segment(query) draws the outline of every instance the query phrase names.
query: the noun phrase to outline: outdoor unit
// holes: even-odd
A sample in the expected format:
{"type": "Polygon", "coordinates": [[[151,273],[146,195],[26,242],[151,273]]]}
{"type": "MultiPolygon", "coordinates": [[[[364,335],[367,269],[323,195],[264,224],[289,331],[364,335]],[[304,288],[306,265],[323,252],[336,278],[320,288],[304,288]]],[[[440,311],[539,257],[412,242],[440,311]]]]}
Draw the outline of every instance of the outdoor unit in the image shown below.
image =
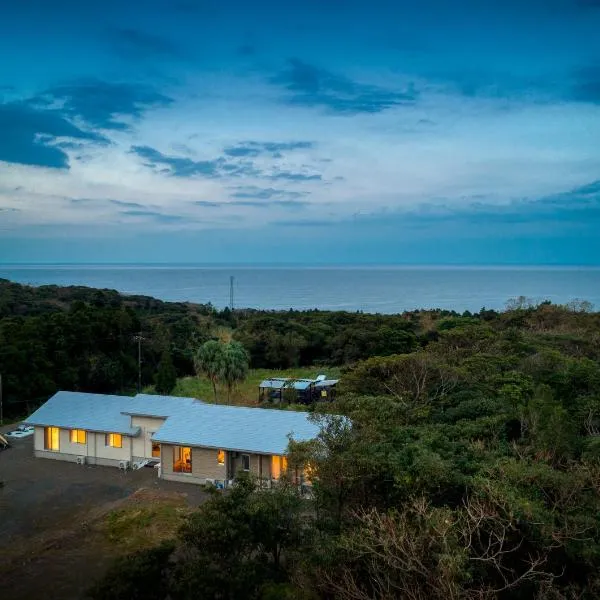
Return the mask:
{"type": "Polygon", "coordinates": [[[206,478],[205,480],[205,484],[210,484],[215,485],[215,480],[210,478],[206,478]]]}
{"type": "Polygon", "coordinates": [[[125,471],[129,469],[130,464],[129,460],[120,460],[119,463],[119,469],[123,470],[125,471]]]}
{"type": "Polygon", "coordinates": [[[84,455],[80,455],[76,456],[76,463],[80,465],[85,465],[86,463],[86,456],[84,455]]]}

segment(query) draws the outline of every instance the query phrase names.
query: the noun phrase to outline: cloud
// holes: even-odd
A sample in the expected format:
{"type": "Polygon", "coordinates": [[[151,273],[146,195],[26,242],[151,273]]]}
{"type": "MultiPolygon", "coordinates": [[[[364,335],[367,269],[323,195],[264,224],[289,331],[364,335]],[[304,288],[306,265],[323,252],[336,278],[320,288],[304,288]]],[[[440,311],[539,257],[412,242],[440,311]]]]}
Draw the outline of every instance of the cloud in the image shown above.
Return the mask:
{"type": "Polygon", "coordinates": [[[146,146],[132,146],[131,151],[147,161],[145,164],[150,167],[156,169],[161,165],[168,168],[173,176],[180,177],[188,177],[196,175],[203,175],[209,177],[215,177],[219,175],[221,164],[219,160],[197,161],[184,157],[178,157],[166,155],[153,148],[146,146]]]}
{"type": "Polygon", "coordinates": [[[117,28],[111,32],[111,37],[115,45],[118,54],[126,58],[137,59],[144,59],[160,57],[177,58],[182,56],[181,49],[170,40],[164,37],[148,33],[137,29],[123,28],[117,28]]]}
{"type": "Polygon", "coordinates": [[[314,142],[306,141],[280,142],[267,142],[247,141],[224,149],[225,154],[232,157],[256,157],[260,155],[269,155],[273,158],[281,158],[283,152],[287,152],[297,150],[305,150],[314,148],[314,142]]]}
{"type": "Polygon", "coordinates": [[[299,220],[282,220],[274,222],[273,225],[277,226],[288,227],[297,227],[308,228],[323,227],[332,226],[332,220],[308,219],[301,219],[299,220]]]}
{"type": "Polygon", "coordinates": [[[218,202],[206,201],[196,201],[195,200],[194,205],[204,207],[212,208],[216,208],[221,207],[222,204],[218,202]]]}
{"type": "Polygon", "coordinates": [[[291,191],[272,188],[262,188],[255,186],[247,186],[238,188],[234,188],[240,190],[230,195],[235,198],[246,199],[260,199],[267,200],[277,198],[297,199],[309,194],[309,192],[291,191]]]}
{"type": "Polygon", "coordinates": [[[243,161],[231,162],[222,157],[211,160],[193,160],[189,158],[166,155],[155,149],[148,146],[132,146],[131,151],[146,160],[146,166],[161,171],[160,167],[166,168],[169,174],[176,177],[189,177],[200,175],[211,178],[253,176],[260,176],[261,172],[251,163],[243,161]]]}
{"type": "Polygon", "coordinates": [[[287,96],[286,101],[291,104],[322,108],[341,115],[350,115],[362,113],[378,113],[397,106],[414,104],[416,100],[416,93],[413,89],[399,92],[372,85],[360,83],[297,59],[290,59],[286,68],[280,73],[270,79],[271,83],[282,86],[291,93],[287,96]]]}
{"type": "Polygon", "coordinates": [[[270,201],[248,200],[239,200],[237,201],[231,201],[226,204],[230,206],[265,208],[277,207],[287,209],[301,209],[310,206],[310,203],[305,201],[289,200],[274,200],[270,201]]]}
{"type": "Polygon", "coordinates": [[[112,199],[108,201],[112,204],[120,207],[133,209],[144,208],[144,207],[141,203],[122,201],[112,199]]]}
{"type": "Polygon", "coordinates": [[[322,176],[319,174],[307,174],[295,172],[284,171],[280,171],[270,175],[269,174],[269,178],[273,180],[303,181],[318,181],[322,180],[322,176]]]}
{"type": "Polygon", "coordinates": [[[55,138],[72,138],[83,141],[89,141],[102,143],[106,142],[105,138],[99,134],[85,131],[71,123],[60,110],[49,109],[45,110],[36,109],[25,102],[14,102],[0,105],[0,161],[59,169],[69,169],[69,158],[64,150],[68,144],[53,144],[55,138]]]}
{"type": "Polygon", "coordinates": [[[179,215],[166,214],[149,210],[131,210],[119,211],[122,216],[137,217],[146,217],[159,223],[174,223],[187,221],[189,218],[179,215]]]}
{"type": "Polygon", "coordinates": [[[138,119],[150,108],[167,106],[172,103],[172,99],[156,91],[152,87],[141,84],[121,83],[108,82],[97,79],[86,79],[67,84],[60,85],[50,88],[42,95],[31,100],[30,104],[36,108],[52,108],[57,102],[62,104],[60,112],[64,118],[73,119],[80,119],[91,126],[102,129],[127,130],[130,126],[123,121],[123,117],[138,119]]]}

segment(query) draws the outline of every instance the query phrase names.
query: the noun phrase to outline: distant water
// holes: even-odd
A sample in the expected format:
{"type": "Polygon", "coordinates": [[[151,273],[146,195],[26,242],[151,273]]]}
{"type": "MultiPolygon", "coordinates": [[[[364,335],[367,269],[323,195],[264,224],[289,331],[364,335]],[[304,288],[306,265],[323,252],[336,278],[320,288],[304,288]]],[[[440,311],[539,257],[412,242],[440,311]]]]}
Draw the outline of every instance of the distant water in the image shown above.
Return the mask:
{"type": "Polygon", "coordinates": [[[234,276],[234,306],[267,309],[320,309],[391,313],[418,308],[438,308],[477,311],[483,307],[501,309],[508,299],[523,295],[538,301],[547,299],[555,303],[565,303],[574,299],[589,300],[600,310],[600,268],[530,267],[322,267],[219,267],[167,265],[155,266],[138,265],[124,266],[0,266],[0,277],[27,284],[83,285],[98,288],[111,288],[127,294],[142,294],[170,301],[210,302],[218,308],[229,304],[229,277],[234,276]]]}

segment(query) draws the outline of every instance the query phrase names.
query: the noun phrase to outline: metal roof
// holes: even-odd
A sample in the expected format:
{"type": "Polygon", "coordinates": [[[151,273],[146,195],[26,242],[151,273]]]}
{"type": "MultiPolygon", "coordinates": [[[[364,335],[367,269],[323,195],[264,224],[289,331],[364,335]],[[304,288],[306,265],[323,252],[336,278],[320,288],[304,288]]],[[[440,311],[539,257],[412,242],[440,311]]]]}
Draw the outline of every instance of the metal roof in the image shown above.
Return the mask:
{"type": "Polygon", "coordinates": [[[315,383],[315,387],[317,388],[334,386],[335,385],[340,381],[336,379],[327,379],[325,380],[320,380],[315,383]]]}
{"type": "Polygon", "coordinates": [[[301,412],[208,404],[192,398],[186,398],[140,394],[134,397],[59,391],[25,421],[30,425],[53,426],[69,429],[84,429],[90,431],[111,432],[134,436],[139,434],[139,427],[131,427],[131,415],[153,416],[167,418],[152,438],[158,441],[182,445],[211,447],[269,454],[283,454],[287,448],[289,434],[294,440],[302,441],[314,438],[319,433],[319,426],[309,421],[309,413],[301,412]]]}
{"type": "Polygon", "coordinates": [[[287,378],[271,378],[262,381],[259,386],[261,388],[279,389],[283,388],[284,384],[290,380],[287,378]]]}
{"type": "Polygon", "coordinates": [[[319,432],[319,426],[309,420],[309,414],[305,412],[206,404],[197,404],[187,416],[179,415],[168,418],[153,436],[154,440],[165,443],[194,446],[201,446],[269,454],[284,454],[287,448],[290,436],[296,441],[306,441],[314,438],[319,432]]]}
{"type": "Polygon", "coordinates": [[[302,390],[306,389],[316,382],[314,381],[316,380],[306,379],[278,378],[270,378],[262,381],[259,386],[261,388],[282,390],[287,385],[292,388],[298,390],[302,390]]]}
{"type": "Polygon", "coordinates": [[[139,427],[131,428],[131,418],[122,412],[133,406],[134,398],[125,396],[107,395],[75,392],[59,391],[30,416],[25,422],[30,425],[47,426],[52,426],[70,429],[84,429],[90,431],[111,432],[134,436],[139,435],[139,427]]]}

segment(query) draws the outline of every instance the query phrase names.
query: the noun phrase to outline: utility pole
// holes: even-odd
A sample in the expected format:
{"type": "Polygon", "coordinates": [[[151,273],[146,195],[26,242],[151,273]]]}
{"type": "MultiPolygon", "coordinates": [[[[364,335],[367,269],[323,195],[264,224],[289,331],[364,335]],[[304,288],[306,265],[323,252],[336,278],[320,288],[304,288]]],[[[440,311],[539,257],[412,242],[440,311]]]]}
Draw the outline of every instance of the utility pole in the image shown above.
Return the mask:
{"type": "Polygon", "coordinates": [[[141,334],[134,336],[134,340],[138,342],[138,381],[137,390],[139,394],[141,391],[141,367],[142,363],[141,356],[141,343],[144,339],[141,334]]]}
{"type": "Polygon", "coordinates": [[[233,313],[234,307],[234,276],[230,276],[230,309],[233,313]]]}

